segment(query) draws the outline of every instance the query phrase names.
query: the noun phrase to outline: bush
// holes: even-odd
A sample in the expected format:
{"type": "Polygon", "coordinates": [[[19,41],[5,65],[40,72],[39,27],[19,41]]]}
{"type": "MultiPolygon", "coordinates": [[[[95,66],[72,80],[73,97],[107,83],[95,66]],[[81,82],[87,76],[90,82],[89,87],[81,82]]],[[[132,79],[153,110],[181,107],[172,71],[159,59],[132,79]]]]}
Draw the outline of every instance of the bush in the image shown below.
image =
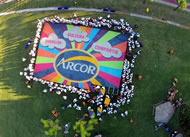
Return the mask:
{"type": "Polygon", "coordinates": [[[181,106],[179,114],[179,122],[180,126],[183,131],[185,136],[188,137],[190,137],[190,106],[186,105],[182,105],[184,106],[181,106]]]}

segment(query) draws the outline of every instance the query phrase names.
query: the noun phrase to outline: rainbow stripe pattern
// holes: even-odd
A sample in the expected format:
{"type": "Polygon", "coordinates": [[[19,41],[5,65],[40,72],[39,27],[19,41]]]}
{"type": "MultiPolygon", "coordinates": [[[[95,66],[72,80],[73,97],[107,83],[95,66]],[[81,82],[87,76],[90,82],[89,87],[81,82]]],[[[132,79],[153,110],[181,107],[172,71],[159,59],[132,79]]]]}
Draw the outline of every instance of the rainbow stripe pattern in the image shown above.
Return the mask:
{"type": "Polygon", "coordinates": [[[91,89],[93,85],[97,85],[114,88],[119,88],[121,79],[123,64],[124,64],[125,54],[127,49],[127,45],[128,35],[117,32],[101,29],[89,27],[79,26],[83,32],[86,32],[89,39],[88,41],[76,42],[78,41],[72,41],[64,37],[63,34],[65,31],[69,31],[76,26],[68,24],[55,24],[46,22],[43,27],[41,35],[40,41],[44,38],[47,38],[51,34],[55,34],[59,39],[63,39],[66,43],[65,47],[62,49],[56,48],[56,47],[51,49],[47,46],[43,46],[41,42],[39,43],[36,60],[34,72],[34,76],[41,79],[54,82],[86,89],[91,89]],[[72,49],[76,49],[80,50],[87,52],[93,56],[97,60],[99,68],[98,74],[94,78],[89,81],[81,82],[74,82],[69,80],[57,73],[55,66],[56,59],[59,54],[67,50],[71,50],[72,49]],[[105,42],[109,42],[112,48],[117,48],[122,52],[121,57],[117,58],[113,57],[107,58],[99,52],[93,50],[92,45],[96,42],[100,43],[105,42]]]}

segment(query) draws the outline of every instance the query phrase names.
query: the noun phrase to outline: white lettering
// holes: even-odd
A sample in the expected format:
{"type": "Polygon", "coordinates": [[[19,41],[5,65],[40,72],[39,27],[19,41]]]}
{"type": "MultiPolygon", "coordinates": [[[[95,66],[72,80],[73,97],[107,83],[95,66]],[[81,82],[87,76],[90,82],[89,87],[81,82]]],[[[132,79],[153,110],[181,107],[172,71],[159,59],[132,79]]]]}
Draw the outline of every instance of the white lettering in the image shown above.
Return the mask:
{"type": "Polygon", "coordinates": [[[79,71],[80,67],[78,70],[77,67],[77,66],[81,66],[81,64],[80,63],[76,63],[73,68],[75,71],[79,71]]]}
{"type": "Polygon", "coordinates": [[[72,68],[74,65],[74,63],[72,62],[68,62],[66,70],[67,69],[74,70],[72,68]]]}
{"type": "Polygon", "coordinates": [[[83,64],[82,66],[81,64],[80,71],[80,72],[84,73],[87,72],[88,68],[89,67],[85,64],[83,64]],[[85,68],[83,71],[84,66],[85,68]]]}
{"type": "Polygon", "coordinates": [[[61,61],[55,66],[58,67],[62,64],[62,66],[65,70],[65,66],[64,57],[63,59],[59,60],[61,61]]]}
{"type": "Polygon", "coordinates": [[[87,73],[90,74],[88,73],[92,72],[90,73],[94,75],[95,73],[94,72],[96,69],[96,67],[90,65],[87,73]]]}
{"type": "Polygon", "coordinates": [[[76,63],[76,64],[73,62],[67,62],[67,64],[65,63],[65,59],[64,58],[60,60],[60,62],[55,66],[58,67],[61,65],[62,65],[62,68],[65,69],[66,69],[79,72],[90,74],[94,75],[96,72],[96,67],[92,65],[89,65],[89,66],[85,64],[76,63]]]}

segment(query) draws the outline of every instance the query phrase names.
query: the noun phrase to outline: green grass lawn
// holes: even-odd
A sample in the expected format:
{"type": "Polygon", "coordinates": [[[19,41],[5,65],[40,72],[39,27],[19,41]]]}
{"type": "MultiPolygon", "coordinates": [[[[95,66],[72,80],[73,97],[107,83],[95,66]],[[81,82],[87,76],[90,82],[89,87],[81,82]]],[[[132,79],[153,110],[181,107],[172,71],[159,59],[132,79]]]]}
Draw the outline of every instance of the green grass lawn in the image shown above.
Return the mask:
{"type": "MultiPolygon", "coordinates": [[[[140,40],[144,46],[142,49],[143,53],[138,58],[133,71],[135,76],[139,74],[143,75],[143,79],[141,81],[134,78],[135,90],[135,95],[130,105],[123,106],[120,110],[126,109],[129,110],[129,116],[126,118],[121,118],[118,114],[118,119],[114,121],[113,116],[103,115],[103,122],[98,125],[93,133],[97,132],[101,132],[104,137],[166,137],[168,136],[167,132],[162,129],[156,132],[154,129],[155,123],[152,114],[152,105],[161,101],[167,96],[167,90],[171,85],[171,79],[176,76],[179,80],[177,87],[179,90],[179,95],[183,97],[185,103],[190,104],[190,92],[188,92],[190,88],[190,74],[189,72],[190,64],[189,60],[190,56],[189,52],[190,50],[190,31],[174,27],[174,26],[153,21],[149,21],[132,17],[113,14],[111,18],[125,18],[131,25],[138,24],[139,28],[137,31],[140,32],[141,36],[140,40]],[[174,55],[169,55],[168,52],[171,48],[175,50],[174,55]],[[132,116],[135,122],[134,124],[130,124],[129,121],[132,116]]],[[[33,89],[27,89],[25,85],[25,79],[19,76],[19,72],[27,65],[21,61],[21,57],[28,57],[28,53],[31,47],[27,49],[24,48],[28,40],[34,37],[35,35],[37,19],[47,16],[59,15],[60,17],[70,18],[73,12],[68,12],[58,11],[56,12],[40,12],[12,15],[0,17],[0,89],[0,137],[46,137],[43,133],[43,127],[40,122],[40,118],[48,119],[51,116],[50,111],[56,107],[60,113],[60,118],[62,127],[67,122],[74,124],[75,121],[82,116],[83,112],[77,111],[73,109],[68,109],[64,111],[60,109],[61,105],[71,102],[75,95],[71,95],[68,101],[64,101],[61,96],[58,96],[54,93],[42,94],[42,91],[46,86],[33,82],[33,89]]],[[[101,15],[105,16],[107,14],[100,14],[89,12],[77,12],[78,16],[93,16],[93,17],[101,15]]],[[[171,129],[178,127],[177,120],[177,115],[175,115],[168,125],[171,129]]],[[[71,129],[71,133],[67,137],[72,137],[75,132],[71,129]]],[[[63,132],[60,132],[59,137],[63,137],[63,132]]]]}
{"type": "Polygon", "coordinates": [[[179,23],[190,27],[190,20],[189,15],[190,13],[181,10],[173,11],[173,7],[165,6],[161,4],[155,3],[156,2],[151,3],[147,1],[144,5],[142,0],[100,0],[91,0],[89,3],[89,0],[58,0],[55,1],[51,0],[23,0],[22,2],[18,2],[14,1],[10,3],[2,5],[0,5],[0,12],[4,12],[9,11],[22,9],[29,8],[48,7],[62,7],[66,6],[71,7],[78,7],[97,8],[106,8],[115,9],[116,11],[121,10],[125,12],[132,12],[145,15],[147,16],[151,16],[159,18],[165,18],[163,19],[174,21],[179,23]],[[150,8],[150,12],[146,13],[146,7],[150,8]],[[75,5],[75,1],[78,3],[76,4],[75,5]]]}

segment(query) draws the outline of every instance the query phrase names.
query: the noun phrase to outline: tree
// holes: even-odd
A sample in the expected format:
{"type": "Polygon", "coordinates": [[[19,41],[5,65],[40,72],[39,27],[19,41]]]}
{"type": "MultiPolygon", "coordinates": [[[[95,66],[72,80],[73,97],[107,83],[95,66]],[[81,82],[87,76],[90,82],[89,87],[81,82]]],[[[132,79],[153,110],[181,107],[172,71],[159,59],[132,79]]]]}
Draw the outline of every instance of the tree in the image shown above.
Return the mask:
{"type": "Polygon", "coordinates": [[[178,9],[179,8],[183,10],[187,7],[187,5],[186,0],[176,0],[176,1],[178,5],[175,9],[174,7],[174,11],[178,9]]]}
{"type": "Polygon", "coordinates": [[[44,128],[49,128],[49,130],[44,131],[45,135],[49,136],[53,136],[54,135],[56,137],[59,130],[61,130],[61,127],[59,125],[59,120],[58,119],[54,121],[56,122],[51,121],[53,120],[46,120],[42,119],[39,121],[42,121],[40,122],[44,124],[44,128]]]}
{"type": "MultiPolygon", "coordinates": [[[[153,2],[155,0],[149,0],[149,2],[153,2]]],[[[143,0],[144,5],[146,2],[146,0],[143,0]]]]}
{"type": "Polygon", "coordinates": [[[184,106],[181,106],[179,113],[179,122],[180,126],[184,133],[187,137],[190,137],[190,106],[186,105],[182,105],[184,106]]]}
{"type": "Polygon", "coordinates": [[[94,125],[98,124],[98,123],[97,119],[90,119],[88,122],[83,120],[80,120],[76,122],[73,128],[75,131],[76,129],[76,132],[81,134],[81,137],[87,137],[91,136],[91,133],[88,132],[94,129],[94,125]]]}
{"type": "Polygon", "coordinates": [[[42,121],[40,122],[44,124],[44,128],[47,128],[53,126],[53,121],[51,120],[46,120],[42,119],[39,121],[42,121]]]}

